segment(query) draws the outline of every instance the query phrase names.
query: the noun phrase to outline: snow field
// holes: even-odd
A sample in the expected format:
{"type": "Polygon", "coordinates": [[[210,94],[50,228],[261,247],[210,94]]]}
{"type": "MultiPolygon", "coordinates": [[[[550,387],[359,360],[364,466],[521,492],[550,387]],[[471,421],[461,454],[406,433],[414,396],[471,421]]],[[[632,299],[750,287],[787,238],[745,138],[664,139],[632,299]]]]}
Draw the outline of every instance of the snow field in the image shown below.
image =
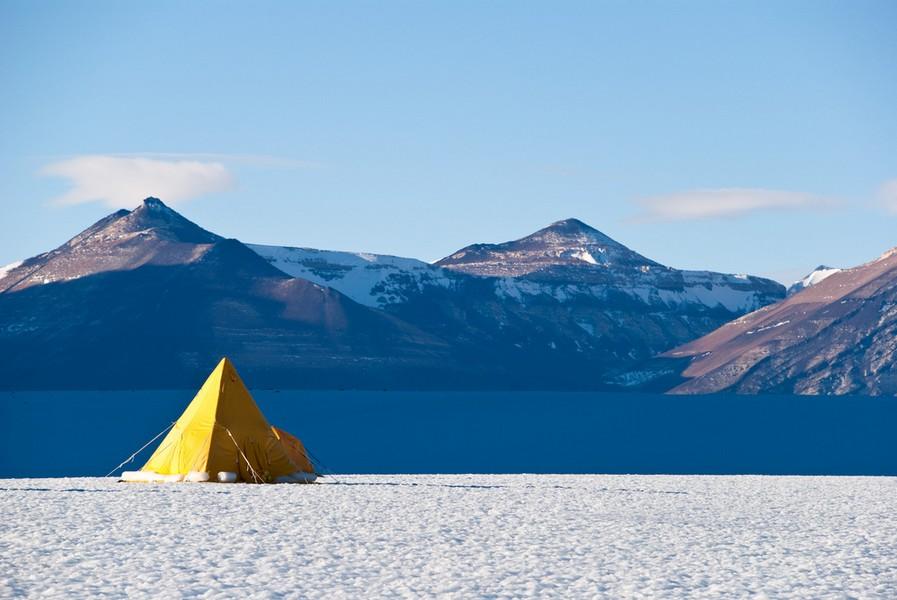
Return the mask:
{"type": "Polygon", "coordinates": [[[102,478],[0,480],[0,596],[90,597],[411,598],[431,597],[464,598],[733,598],[896,598],[897,590],[897,480],[890,478],[486,475],[340,476],[323,485],[125,484],[102,478]]]}
{"type": "MultiPolygon", "coordinates": [[[[249,244],[250,248],[277,268],[291,276],[307,279],[319,285],[332,287],[360,304],[381,308],[389,304],[406,302],[414,295],[429,287],[451,288],[459,275],[453,271],[415,259],[383,255],[249,244]]],[[[495,277],[495,294],[524,303],[530,297],[549,296],[562,303],[583,296],[604,300],[610,291],[621,291],[649,305],[672,307],[699,303],[712,308],[720,306],[732,312],[755,310],[760,302],[758,289],[745,288],[746,275],[730,275],[705,271],[681,271],[683,285],[681,289],[658,289],[656,278],[648,275],[651,267],[643,267],[638,273],[629,274],[629,283],[600,284],[594,285],[576,281],[547,283],[505,276],[495,277]]],[[[557,251],[557,256],[568,255],[586,264],[603,269],[614,267],[614,263],[606,255],[606,248],[599,248],[592,254],[586,246],[565,246],[557,251]]]]}

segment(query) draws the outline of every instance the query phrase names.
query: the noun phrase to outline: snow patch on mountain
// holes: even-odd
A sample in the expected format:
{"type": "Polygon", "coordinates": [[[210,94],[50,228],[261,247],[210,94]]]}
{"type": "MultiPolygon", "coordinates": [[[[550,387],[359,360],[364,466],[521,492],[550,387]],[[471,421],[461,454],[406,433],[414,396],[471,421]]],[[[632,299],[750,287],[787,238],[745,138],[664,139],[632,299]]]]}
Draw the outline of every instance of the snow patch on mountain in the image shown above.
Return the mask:
{"type": "Polygon", "coordinates": [[[711,285],[707,287],[700,285],[686,287],[680,291],[667,290],[661,289],[657,290],[658,296],[669,306],[675,306],[698,303],[713,308],[721,307],[731,312],[740,312],[749,311],[759,307],[756,292],[751,290],[741,290],[722,285],[711,285]]]}
{"type": "Polygon", "coordinates": [[[562,304],[579,299],[607,300],[611,294],[626,294],[635,301],[663,309],[680,307],[686,305],[703,305],[709,308],[722,308],[731,312],[743,312],[757,309],[764,304],[762,294],[757,289],[745,285],[742,280],[732,281],[736,277],[698,271],[694,272],[682,272],[682,285],[674,288],[659,287],[654,279],[635,279],[627,286],[616,284],[559,283],[534,281],[524,278],[496,277],[496,294],[525,304],[532,297],[547,296],[562,304]]]}
{"type": "MultiPolygon", "coordinates": [[[[700,305],[740,313],[756,309],[768,302],[762,287],[758,288],[749,277],[702,271],[678,271],[655,264],[641,265],[600,283],[587,275],[596,268],[607,270],[606,256],[602,252],[599,259],[582,247],[559,251],[567,258],[575,258],[585,271],[567,271],[564,279],[543,280],[525,276],[487,276],[497,297],[527,304],[537,298],[549,298],[559,303],[578,301],[605,301],[613,297],[628,296],[634,301],[662,310],[692,305],[700,305]]],[[[381,308],[388,305],[402,303],[432,287],[447,289],[456,288],[462,282],[473,278],[483,280],[483,276],[457,271],[415,259],[384,255],[250,244],[250,248],[284,273],[333,288],[363,305],[381,308]]]]}
{"type": "Polygon", "coordinates": [[[272,265],[291,276],[305,279],[321,285],[333,288],[359,303],[371,307],[380,307],[406,301],[411,294],[419,293],[429,286],[449,288],[458,277],[444,269],[416,259],[359,252],[359,253],[301,248],[248,244],[248,247],[264,258],[272,265]]]}
{"type": "Polygon", "coordinates": [[[793,283],[787,290],[787,295],[790,296],[803,290],[819,283],[834,274],[843,270],[821,265],[803,278],[793,283]]]}
{"type": "Polygon", "coordinates": [[[0,280],[4,279],[11,271],[17,268],[23,264],[23,260],[19,260],[1,267],[0,268],[0,280]]]}
{"type": "Polygon", "coordinates": [[[732,312],[743,312],[756,310],[769,302],[768,293],[762,284],[767,280],[743,275],[732,275],[707,271],[680,271],[683,279],[683,297],[691,301],[696,301],[711,307],[720,306],[732,312]]]}
{"type": "Polygon", "coordinates": [[[572,256],[587,263],[594,265],[599,265],[598,261],[586,250],[581,250],[573,252],[572,256]]]}

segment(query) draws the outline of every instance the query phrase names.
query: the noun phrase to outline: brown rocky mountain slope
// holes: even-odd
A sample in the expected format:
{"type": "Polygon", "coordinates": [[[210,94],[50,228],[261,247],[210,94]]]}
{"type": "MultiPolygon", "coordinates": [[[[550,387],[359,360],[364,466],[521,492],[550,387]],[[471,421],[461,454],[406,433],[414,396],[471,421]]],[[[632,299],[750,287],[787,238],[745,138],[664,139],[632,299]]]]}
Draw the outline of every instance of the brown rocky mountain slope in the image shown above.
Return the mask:
{"type": "Polygon", "coordinates": [[[691,360],[681,374],[686,380],[673,388],[671,393],[707,393],[725,391],[744,393],[770,392],[808,394],[897,394],[897,248],[871,262],[836,273],[779,303],[767,306],[741,317],[698,339],[665,353],[663,357],[679,360],[686,358],[691,360]]]}

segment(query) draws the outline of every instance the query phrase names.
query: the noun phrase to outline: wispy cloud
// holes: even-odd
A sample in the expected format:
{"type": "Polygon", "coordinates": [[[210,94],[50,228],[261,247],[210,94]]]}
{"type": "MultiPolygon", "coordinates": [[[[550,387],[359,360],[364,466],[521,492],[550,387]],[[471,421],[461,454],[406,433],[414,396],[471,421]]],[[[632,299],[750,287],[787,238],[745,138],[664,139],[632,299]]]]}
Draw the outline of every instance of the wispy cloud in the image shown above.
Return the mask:
{"type": "Polygon", "coordinates": [[[112,208],[129,207],[148,195],[159,197],[171,204],[177,204],[208,194],[229,191],[236,187],[236,179],[222,162],[191,159],[164,159],[133,156],[99,155],[84,155],[63,160],[46,165],[40,174],[68,179],[71,187],[67,192],[53,199],[53,203],[60,205],[71,205],[92,202],[100,202],[112,208]]]}
{"type": "Polygon", "coordinates": [[[892,214],[897,214],[897,179],[891,179],[881,184],[878,190],[877,198],[881,206],[885,207],[885,210],[892,214]]]}
{"type": "Polygon", "coordinates": [[[323,167],[323,163],[315,161],[297,159],[279,156],[260,154],[199,153],[174,153],[141,152],[137,153],[109,154],[107,156],[134,158],[146,158],[168,160],[181,160],[214,161],[226,164],[251,166],[276,169],[317,169],[323,167]]]}
{"type": "Polygon", "coordinates": [[[835,202],[831,199],[817,196],[807,193],[757,188],[720,188],[716,189],[700,189],[660,196],[638,199],[637,203],[644,210],[637,218],[641,220],[660,220],[664,221],[735,217],[761,211],[792,209],[808,209],[832,206],[835,202]]]}

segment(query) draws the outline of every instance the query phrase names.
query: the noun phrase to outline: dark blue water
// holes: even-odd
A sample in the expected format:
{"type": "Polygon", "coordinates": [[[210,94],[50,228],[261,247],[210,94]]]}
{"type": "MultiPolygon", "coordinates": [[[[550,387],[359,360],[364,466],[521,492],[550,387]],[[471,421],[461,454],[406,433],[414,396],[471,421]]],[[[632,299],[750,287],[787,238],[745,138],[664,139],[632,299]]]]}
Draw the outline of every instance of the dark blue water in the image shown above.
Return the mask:
{"type": "MultiPolygon", "coordinates": [[[[687,397],[636,394],[520,392],[358,392],[258,391],[254,397],[271,422],[301,437],[314,455],[329,471],[347,473],[523,473],[818,474],[897,475],[897,399],[856,397],[733,396],[727,395],[687,397]]],[[[194,394],[189,391],[146,392],[46,392],[1,394],[0,477],[85,476],[103,475],[179,416],[194,394]]],[[[152,451],[152,445],[129,468],[139,467],[152,451]]]]}

